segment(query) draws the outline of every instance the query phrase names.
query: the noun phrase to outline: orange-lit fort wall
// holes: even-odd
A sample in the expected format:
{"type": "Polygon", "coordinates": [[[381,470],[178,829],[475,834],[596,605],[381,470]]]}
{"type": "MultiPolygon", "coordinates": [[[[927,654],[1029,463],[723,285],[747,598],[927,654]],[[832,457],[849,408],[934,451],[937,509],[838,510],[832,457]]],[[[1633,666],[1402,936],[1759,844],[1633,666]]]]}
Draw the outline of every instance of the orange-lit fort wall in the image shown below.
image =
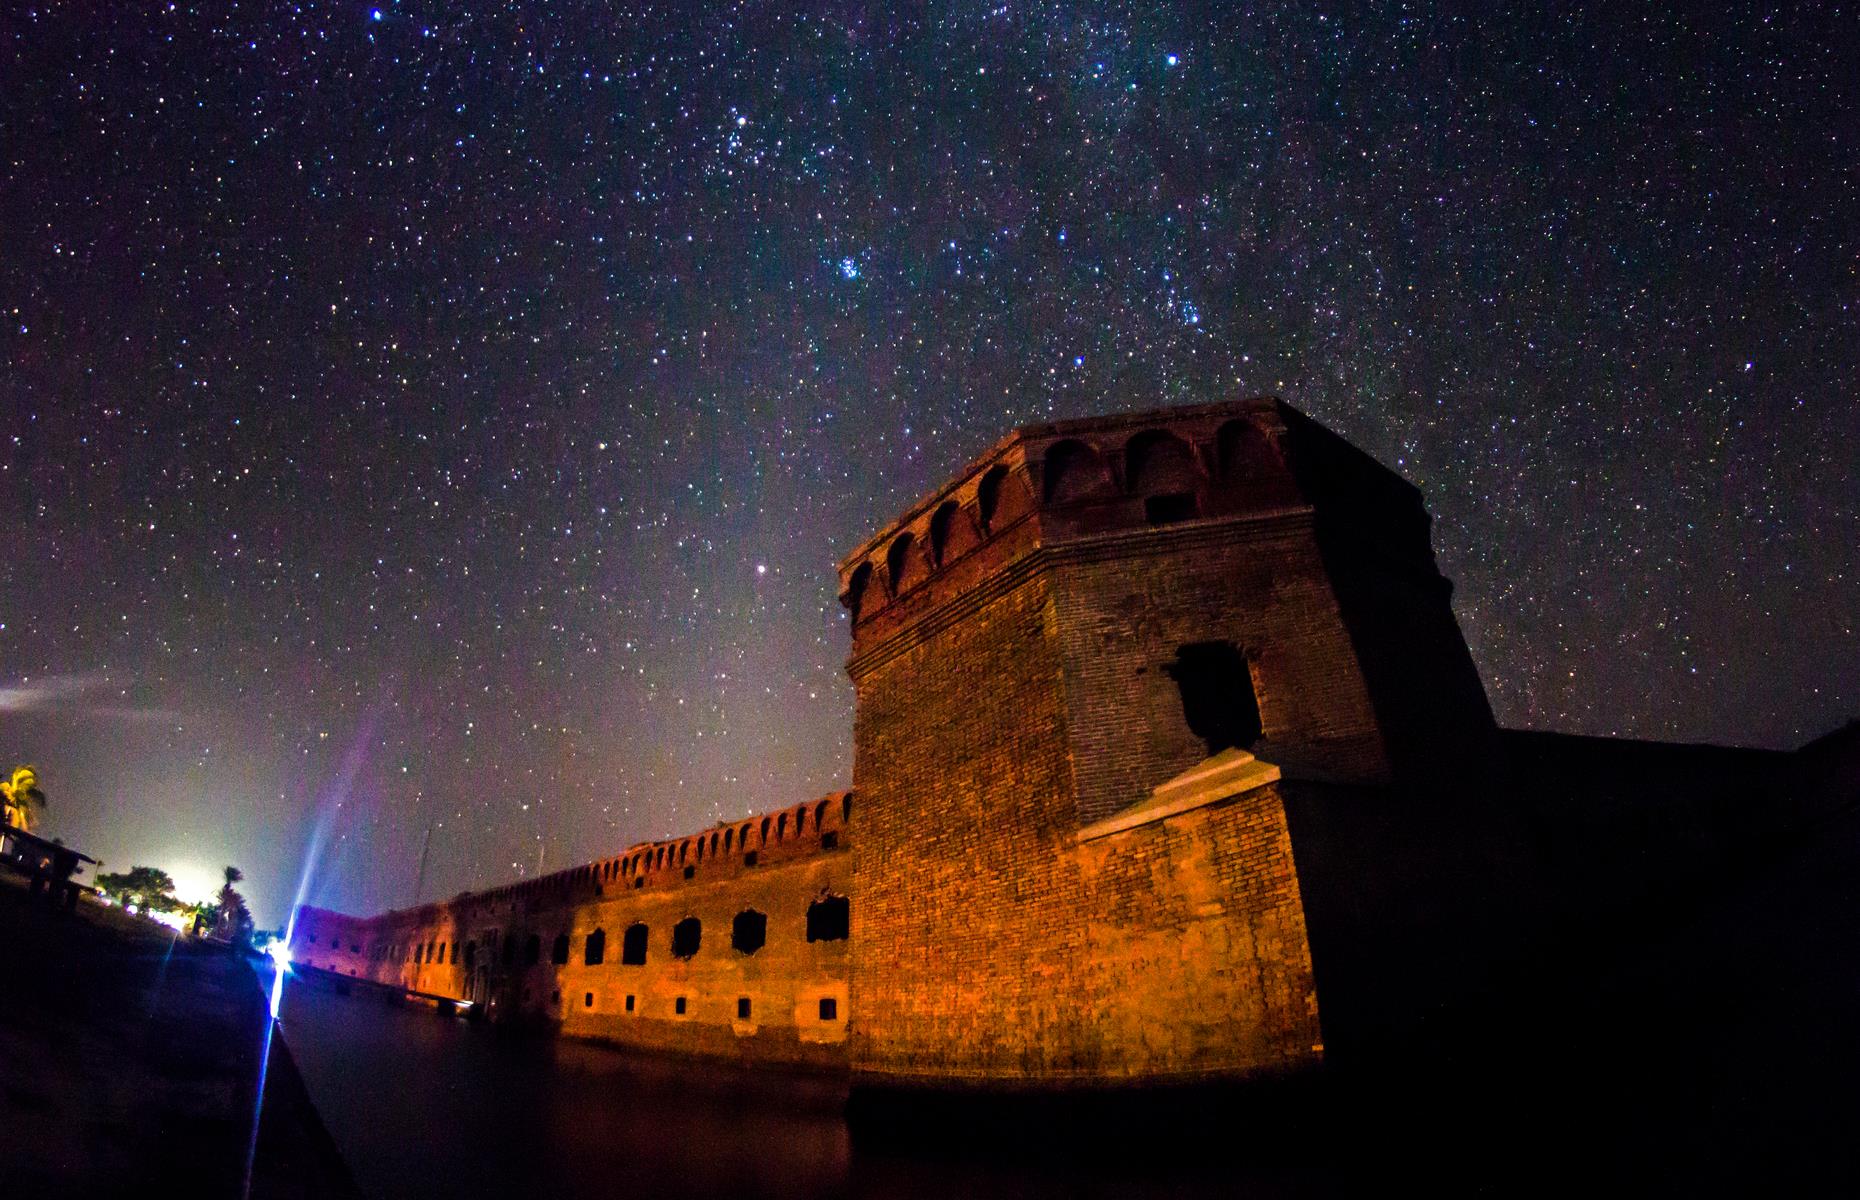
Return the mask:
{"type": "Polygon", "coordinates": [[[706,830],[702,834],[637,846],[621,855],[522,883],[370,918],[354,918],[316,908],[301,909],[292,947],[298,963],[410,992],[470,1002],[497,1020],[528,1019],[558,1023],[563,1032],[631,1045],[752,1061],[843,1065],[848,1011],[847,897],[851,879],[851,795],[839,792],[808,804],[706,830]]]}
{"type": "Polygon", "coordinates": [[[852,612],[859,848],[854,855],[852,1068],[863,1085],[1029,1085],[1245,1077],[1302,1070],[1324,1057],[1319,994],[1285,791],[1290,785],[1379,792],[1434,739],[1489,737],[1492,720],[1428,546],[1427,519],[1413,488],[1293,410],[1269,399],[1019,429],[841,563],[842,599],[852,612]],[[1352,625],[1378,625],[1403,639],[1384,671],[1360,656],[1352,625]],[[1413,703],[1428,720],[1390,718],[1413,703]]]}
{"type": "Polygon", "coordinates": [[[628,1044],[759,1061],[848,1064],[862,1087],[1038,1087],[1247,1078],[1304,1071],[1434,1010],[1465,983],[1456,972],[1522,930],[1472,864],[1514,863],[1490,798],[1495,726],[1430,547],[1430,522],[1414,487],[1286,405],[1268,398],[1018,429],[840,563],[841,598],[851,612],[855,791],[523,883],[365,920],[305,909],[295,953],[316,967],[628,1044]],[[765,941],[750,949],[733,937],[744,914],[765,918],[765,941]]]}

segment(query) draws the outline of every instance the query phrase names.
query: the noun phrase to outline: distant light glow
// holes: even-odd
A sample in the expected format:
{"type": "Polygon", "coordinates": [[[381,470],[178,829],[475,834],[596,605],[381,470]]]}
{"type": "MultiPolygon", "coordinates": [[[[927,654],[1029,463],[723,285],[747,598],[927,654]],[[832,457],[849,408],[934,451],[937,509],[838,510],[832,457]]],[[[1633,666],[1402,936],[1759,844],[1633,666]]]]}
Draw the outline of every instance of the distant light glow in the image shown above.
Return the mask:
{"type": "Polygon", "coordinates": [[[141,915],[181,932],[186,932],[191,924],[191,918],[179,913],[144,910],[141,915]]]}
{"type": "Polygon", "coordinates": [[[269,1006],[271,1018],[275,1021],[279,1018],[284,980],[291,969],[291,956],[288,944],[280,940],[275,939],[266,945],[265,952],[271,959],[273,964],[273,979],[270,991],[269,1006]]]}
{"type": "Polygon", "coordinates": [[[857,280],[861,274],[861,267],[855,258],[848,256],[841,259],[839,263],[839,271],[846,280],[857,280]]]}

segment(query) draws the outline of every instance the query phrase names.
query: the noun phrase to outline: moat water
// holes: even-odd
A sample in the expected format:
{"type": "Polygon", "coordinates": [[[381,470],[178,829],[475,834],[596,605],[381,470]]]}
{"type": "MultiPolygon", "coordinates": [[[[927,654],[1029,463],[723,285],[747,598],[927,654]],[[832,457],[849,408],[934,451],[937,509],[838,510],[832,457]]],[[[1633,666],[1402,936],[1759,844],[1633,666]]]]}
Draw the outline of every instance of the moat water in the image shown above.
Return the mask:
{"type": "Polygon", "coordinates": [[[1345,1191],[1332,1171],[1302,1164],[1238,1164],[1229,1155],[1109,1155],[1087,1143],[1062,1152],[976,1154],[936,1136],[874,1150],[852,1136],[844,1119],[845,1085],[835,1080],[711,1068],[563,1039],[517,1037],[450,1017],[306,986],[289,986],[282,1010],[282,1030],[322,1118],[365,1194],[387,1200],[542,1197],[805,1197],[989,1198],[1309,1196],[1345,1191]]]}

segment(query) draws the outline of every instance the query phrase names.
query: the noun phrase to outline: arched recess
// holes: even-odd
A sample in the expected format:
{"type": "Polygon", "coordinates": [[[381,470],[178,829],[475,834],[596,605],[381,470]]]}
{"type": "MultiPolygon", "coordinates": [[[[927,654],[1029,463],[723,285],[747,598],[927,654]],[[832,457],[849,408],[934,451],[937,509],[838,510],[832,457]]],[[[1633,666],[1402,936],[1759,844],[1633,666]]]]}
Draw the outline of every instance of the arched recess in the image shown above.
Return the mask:
{"type": "Polygon", "coordinates": [[[978,487],[977,498],[977,512],[983,533],[991,534],[1007,526],[1031,509],[1031,497],[1024,479],[1011,471],[1005,464],[998,464],[985,473],[978,487]]]}
{"type": "Polygon", "coordinates": [[[605,941],[605,934],[603,929],[596,929],[587,936],[584,951],[584,965],[591,966],[601,965],[604,961],[605,941]]]}
{"type": "Polygon", "coordinates": [[[849,611],[852,622],[856,624],[860,618],[873,573],[873,566],[869,561],[860,563],[851,574],[846,592],[842,599],[842,603],[849,611]]]}
{"type": "Polygon", "coordinates": [[[1198,495],[1201,481],[1191,446],[1168,431],[1148,430],[1133,436],[1125,447],[1128,489],[1143,500],[1146,520],[1154,526],[1193,518],[1200,515],[1198,495]]]}
{"type": "Polygon", "coordinates": [[[1187,442],[1165,430],[1146,430],[1135,435],[1127,442],[1125,450],[1129,491],[1142,495],[1195,490],[1200,481],[1192,450],[1187,442]]]}
{"type": "Polygon", "coordinates": [[[553,965],[567,965],[570,955],[570,937],[568,933],[562,933],[557,935],[552,944],[551,961],[553,965]]]}
{"type": "Polygon", "coordinates": [[[897,596],[920,580],[926,574],[921,554],[917,552],[916,540],[913,534],[907,531],[897,535],[887,547],[886,558],[889,583],[892,594],[897,596]]]}
{"type": "Polygon", "coordinates": [[[1235,419],[1221,426],[1217,433],[1216,445],[1219,468],[1224,481],[1246,481],[1276,467],[1278,460],[1277,453],[1265,432],[1252,422],[1244,419],[1235,419]]]}
{"type": "Polygon", "coordinates": [[[973,547],[978,541],[971,521],[956,501],[950,500],[941,504],[931,518],[930,535],[932,558],[935,564],[940,567],[960,557],[973,547]]]}
{"type": "Polygon", "coordinates": [[[1050,446],[1044,456],[1042,476],[1045,502],[1049,504],[1062,504],[1085,500],[1105,495],[1111,490],[1111,478],[1101,455],[1091,446],[1081,441],[1069,439],[1050,446]]]}

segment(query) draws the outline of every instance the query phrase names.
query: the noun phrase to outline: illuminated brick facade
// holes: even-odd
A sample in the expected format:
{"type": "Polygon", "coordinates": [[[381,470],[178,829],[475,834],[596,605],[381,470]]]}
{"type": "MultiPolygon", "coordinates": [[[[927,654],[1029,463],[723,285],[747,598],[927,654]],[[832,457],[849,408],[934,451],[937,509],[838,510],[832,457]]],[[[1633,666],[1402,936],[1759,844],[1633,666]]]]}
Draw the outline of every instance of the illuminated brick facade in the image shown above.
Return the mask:
{"type": "Polygon", "coordinates": [[[1455,916],[1476,910],[1511,920],[1486,898],[1493,874],[1511,871],[1508,826],[1461,802],[1484,782],[1500,740],[1429,547],[1429,519],[1413,487],[1286,405],[1263,399],[1018,429],[841,562],[839,590],[851,616],[855,716],[854,790],[521,884],[365,920],[305,909],[295,953],[316,967],[624,1043],[724,1057],[846,1066],[865,1084],[1029,1086],[1247,1078],[1308,1070],[1351,1032],[1458,983],[1441,964],[1489,934],[1455,916]]]}
{"type": "Polygon", "coordinates": [[[355,918],[314,908],[301,909],[292,938],[297,963],[427,996],[469,1002],[496,1020],[535,1019],[558,1024],[564,1032],[640,1046],[754,1060],[836,1065],[843,1062],[848,1010],[848,947],[844,927],[850,881],[849,794],[839,793],[786,810],[709,829],[698,835],[636,846],[624,854],[534,880],[370,918],[355,918]]]}

